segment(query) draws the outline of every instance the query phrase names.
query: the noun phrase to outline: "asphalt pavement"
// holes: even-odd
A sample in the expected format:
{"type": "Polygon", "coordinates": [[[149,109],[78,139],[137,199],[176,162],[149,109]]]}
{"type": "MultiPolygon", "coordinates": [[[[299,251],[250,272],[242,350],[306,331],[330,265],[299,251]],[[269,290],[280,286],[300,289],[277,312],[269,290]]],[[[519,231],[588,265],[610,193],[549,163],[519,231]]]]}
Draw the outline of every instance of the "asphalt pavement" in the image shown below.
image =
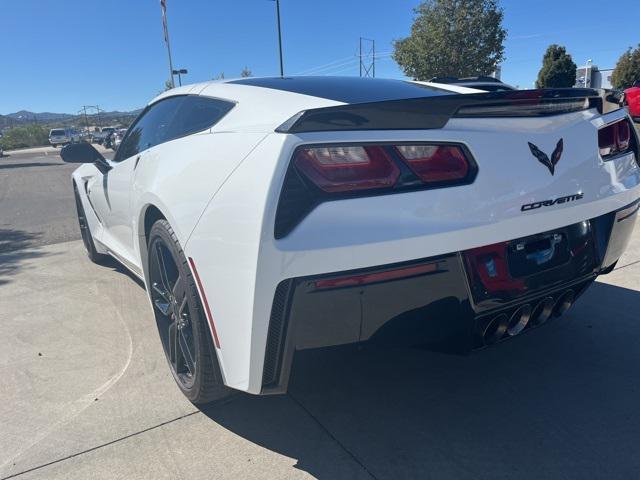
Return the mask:
{"type": "MultiPolygon", "coordinates": [[[[0,158],[0,252],[18,249],[28,246],[46,245],[73,240],[80,238],[71,185],[71,174],[77,165],[64,163],[59,155],[60,148],[43,147],[21,151],[9,152],[0,158]]],[[[112,158],[113,152],[97,147],[105,156],[112,158]]]]}
{"type": "Polygon", "coordinates": [[[495,347],[464,357],[417,349],[345,348],[309,352],[297,356],[288,395],[263,397],[240,394],[198,410],[181,395],[169,373],[143,286],[114,263],[105,267],[90,263],[78,238],[68,173],[73,169],[38,152],[1,159],[0,178],[1,245],[6,246],[0,254],[0,369],[3,378],[0,390],[0,479],[139,479],[269,479],[294,478],[345,479],[628,479],[640,476],[640,321],[640,230],[614,272],[600,278],[566,315],[550,324],[495,347]],[[17,193],[12,178],[19,179],[22,191],[17,193]],[[25,240],[12,238],[18,232],[25,240]]]}

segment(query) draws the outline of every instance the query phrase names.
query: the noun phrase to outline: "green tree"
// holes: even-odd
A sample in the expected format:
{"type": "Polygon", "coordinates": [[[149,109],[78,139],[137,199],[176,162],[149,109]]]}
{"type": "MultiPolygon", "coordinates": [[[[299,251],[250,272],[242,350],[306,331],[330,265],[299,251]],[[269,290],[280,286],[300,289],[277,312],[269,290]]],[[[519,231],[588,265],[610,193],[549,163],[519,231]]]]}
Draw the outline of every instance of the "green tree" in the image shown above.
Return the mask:
{"type": "Polygon", "coordinates": [[[621,55],[612,74],[612,79],[611,79],[613,87],[619,89],[625,89],[631,87],[636,81],[640,80],[640,43],[637,48],[633,50],[630,48],[621,55]]]}
{"type": "Polygon", "coordinates": [[[574,87],[576,80],[576,74],[577,66],[573,61],[571,55],[566,52],[566,48],[560,45],[552,44],[547,49],[543,57],[543,63],[538,75],[536,83],[536,88],[563,88],[574,87]]]}
{"type": "Polygon", "coordinates": [[[48,129],[40,125],[28,125],[24,126],[14,127],[7,131],[0,140],[0,147],[6,150],[39,146],[48,145],[48,129]]]}
{"type": "Polygon", "coordinates": [[[413,22],[410,36],[394,42],[393,58],[400,66],[407,76],[420,80],[427,80],[435,76],[452,76],[459,77],[492,74],[499,63],[504,60],[504,41],[508,32],[502,27],[503,12],[498,4],[498,0],[424,0],[414,11],[416,15],[413,22]]]}
{"type": "Polygon", "coordinates": [[[250,69],[249,70],[247,66],[245,66],[241,72],[241,74],[240,74],[242,78],[251,77],[252,75],[252,73],[250,69]]]}
{"type": "Polygon", "coordinates": [[[213,80],[224,80],[225,78],[225,74],[223,70],[222,72],[213,78],[213,80]]]}

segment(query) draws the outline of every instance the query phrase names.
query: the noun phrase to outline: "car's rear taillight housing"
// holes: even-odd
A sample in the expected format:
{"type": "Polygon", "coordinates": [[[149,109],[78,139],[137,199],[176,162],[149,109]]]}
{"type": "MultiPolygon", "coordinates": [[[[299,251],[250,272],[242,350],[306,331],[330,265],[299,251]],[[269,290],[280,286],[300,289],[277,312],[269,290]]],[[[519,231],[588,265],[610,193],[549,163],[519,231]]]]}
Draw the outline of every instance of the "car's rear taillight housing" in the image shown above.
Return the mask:
{"type": "Polygon", "coordinates": [[[598,138],[599,152],[602,158],[606,158],[625,153],[631,149],[632,139],[631,127],[628,120],[624,119],[608,125],[598,130],[598,138]]]}
{"type": "Polygon", "coordinates": [[[400,170],[386,150],[380,146],[328,146],[324,147],[301,148],[296,151],[294,163],[301,172],[322,190],[329,193],[388,188],[394,186],[399,176],[400,170]]]}
{"type": "Polygon", "coordinates": [[[361,145],[338,145],[301,147],[296,150],[293,160],[295,167],[325,193],[337,194],[357,191],[412,188],[424,188],[435,185],[462,183],[470,178],[472,171],[472,163],[464,148],[458,145],[430,143],[415,143],[417,144],[361,145]]]}
{"type": "Polygon", "coordinates": [[[395,147],[400,157],[423,182],[430,184],[451,181],[458,181],[466,178],[469,172],[470,166],[464,152],[461,147],[454,145],[400,145],[395,147]]]}
{"type": "Polygon", "coordinates": [[[284,179],[276,214],[274,234],[278,239],[287,235],[312,210],[320,203],[339,199],[397,193],[469,184],[473,181],[477,173],[477,166],[468,149],[460,144],[440,142],[378,142],[372,143],[326,144],[301,145],[296,149],[284,179]]]}

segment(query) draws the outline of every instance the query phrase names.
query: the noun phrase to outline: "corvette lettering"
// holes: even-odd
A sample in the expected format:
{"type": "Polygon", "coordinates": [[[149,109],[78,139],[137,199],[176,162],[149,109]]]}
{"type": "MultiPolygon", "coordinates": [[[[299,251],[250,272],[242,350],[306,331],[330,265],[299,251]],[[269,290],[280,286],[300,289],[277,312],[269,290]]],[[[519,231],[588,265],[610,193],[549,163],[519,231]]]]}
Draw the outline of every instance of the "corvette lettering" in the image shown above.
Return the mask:
{"type": "Polygon", "coordinates": [[[521,206],[521,211],[526,211],[536,209],[543,207],[547,207],[559,204],[580,200],[584,197],[584,193],[577,193],[577,194],[561,197],[551,200],[547,200],[526,204],[521,206]]]}

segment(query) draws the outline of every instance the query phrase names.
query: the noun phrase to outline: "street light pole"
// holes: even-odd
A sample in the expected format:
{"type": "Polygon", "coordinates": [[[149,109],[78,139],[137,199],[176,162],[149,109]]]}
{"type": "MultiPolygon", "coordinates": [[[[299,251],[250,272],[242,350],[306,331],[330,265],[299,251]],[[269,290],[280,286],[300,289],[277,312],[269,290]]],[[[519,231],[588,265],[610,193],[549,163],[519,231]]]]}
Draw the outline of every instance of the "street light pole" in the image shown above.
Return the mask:
{"type": "Polygon", "coordinates": [[[181,81],[181,74],[186,74],[188,73],[187,69],[180,69],[178,70],[172,70],[172,74],[174,75],[178,75],[179,79],[179,86],[182,86],[181,81]]]}
{"type": "Polygon", "coordinates": [[[588,59],[585,66],[585,72],[584,85],[586,89],[588,86],[589,75],[591,67],[592,61],[592,59],[588,59]]]}

